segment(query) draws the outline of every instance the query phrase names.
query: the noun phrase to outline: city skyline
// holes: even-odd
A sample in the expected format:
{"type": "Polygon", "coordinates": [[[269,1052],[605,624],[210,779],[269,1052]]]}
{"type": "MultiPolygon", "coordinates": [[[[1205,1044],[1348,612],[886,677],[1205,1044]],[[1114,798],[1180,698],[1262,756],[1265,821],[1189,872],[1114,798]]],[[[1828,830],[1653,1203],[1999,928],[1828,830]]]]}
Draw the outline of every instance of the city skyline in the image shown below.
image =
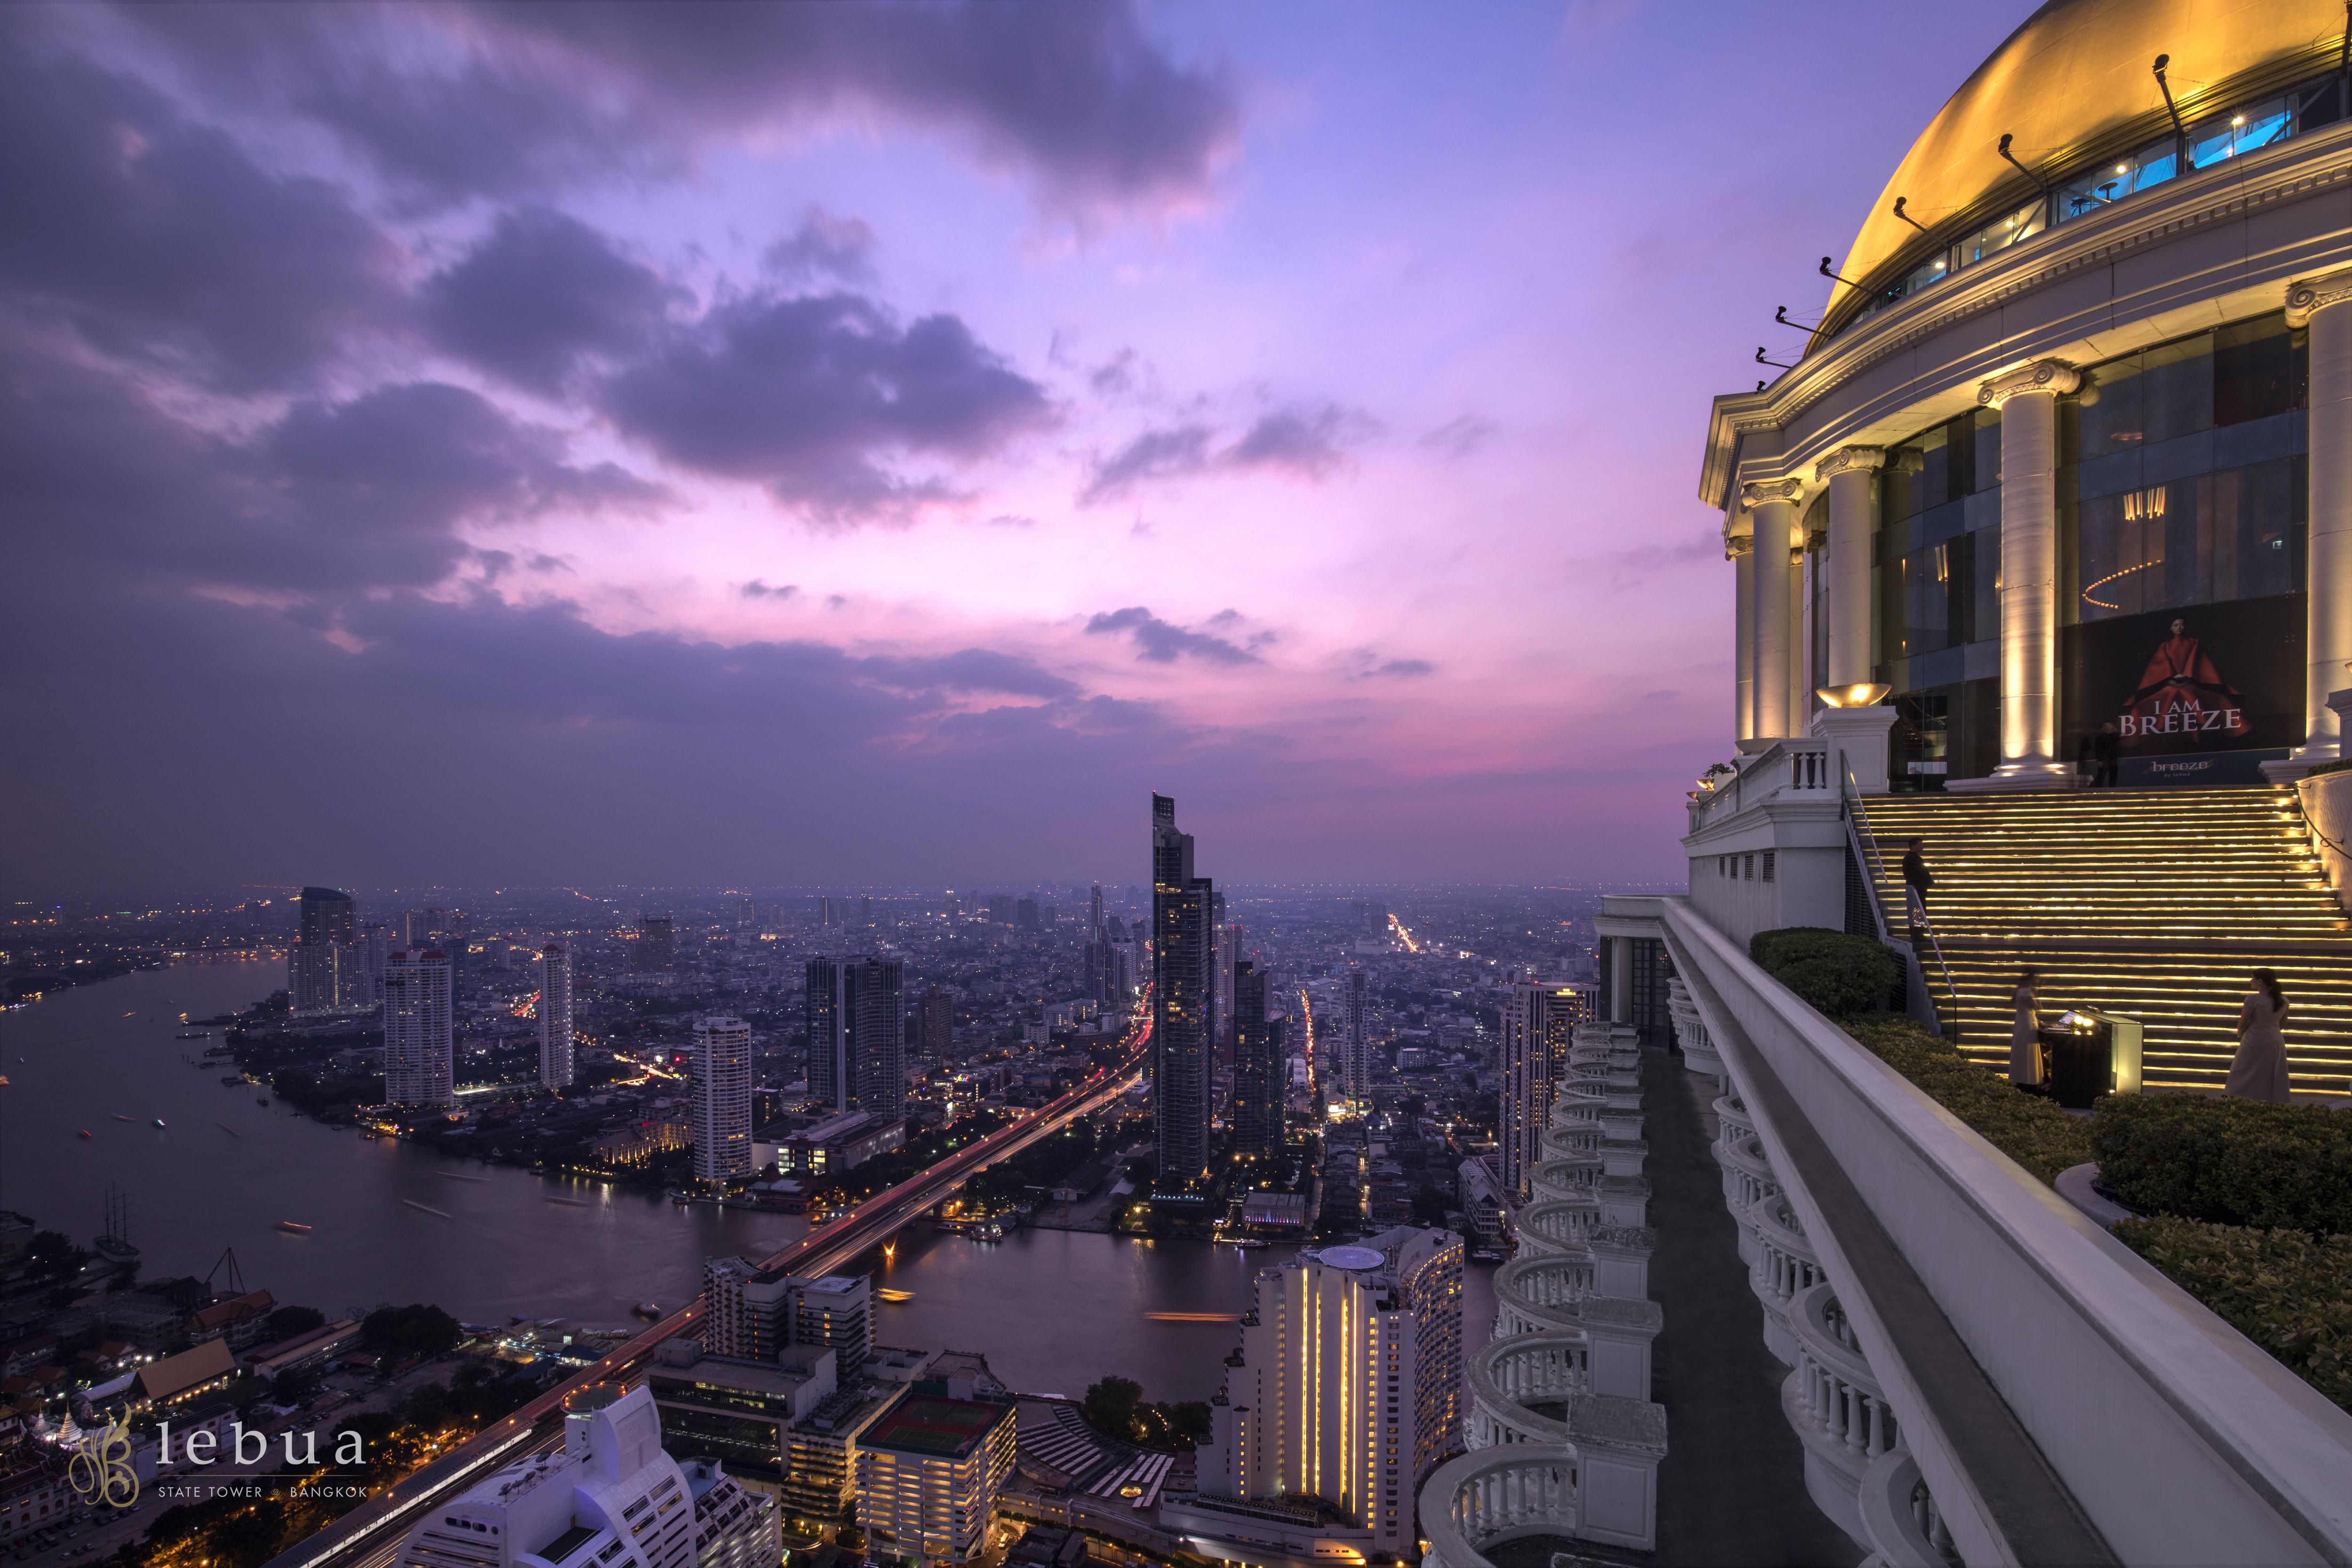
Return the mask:
{"type": "Polygon", "coordinates": [[[940,11],[832,29],[686,27],[661,47],[628,25],[483,9],[215,13],[219,32],[164,10],[18,7],[0,33],[14,145],[51,150],[20,184],[0,285],[12,395],[72,422],[16,421],[0,464],[21,497],[5,656],[13,722],[45,740],[9,771],[4,885],[39,891],[316,878],[333,883],[986,879],[1116,865],[1129,790],[1184,795],[1198,828],[1270,878],[1344,875],[1375,835],[1400,877],[1654,878],[1727,682],[1721,639],[1687,634],[1731,614],[1683,428],[1651,414],[1742,382],[1777,301],[1807,319],[1827,287],[1812,269],[1949,81],[1897,67],[1918,52],[1979,58],[2007,23],[1990,13],[1933,12],[1898,41],[1856,3],[1780,23],[1738,11],[1687,30],[1663,9],[1599,4],[1492,9],[1442,24],[1410,11],[1025,5],[998,17],[1001,46],[1057,61],[1071,94],[1047,110],[940,11]],[[1832,37],[1874,89],[1816,105],[1806,173],[1752,182],[1719,154],[1832,37]],[[798,382],[811,344],[837,342],[920,394],[924,424],[798,382]],[[461,153],[436,108],[467,68],[502,84],[461,153]],[[697,413],[803,395],[835,415],[800,435],[697,413]],[[315,762],[313,787],[277,788],[285,747],[315,762]],[[1644,221],[1599,238],[1588,215],[1647,205],[1644,221]],[[817,821],[891,828],[812,837],[779,826],[817,821]],[[418,738],[463,767],[418,773],[418,738]],[[1659,97],[1709,107],[1660,122],[1659,97]]]}

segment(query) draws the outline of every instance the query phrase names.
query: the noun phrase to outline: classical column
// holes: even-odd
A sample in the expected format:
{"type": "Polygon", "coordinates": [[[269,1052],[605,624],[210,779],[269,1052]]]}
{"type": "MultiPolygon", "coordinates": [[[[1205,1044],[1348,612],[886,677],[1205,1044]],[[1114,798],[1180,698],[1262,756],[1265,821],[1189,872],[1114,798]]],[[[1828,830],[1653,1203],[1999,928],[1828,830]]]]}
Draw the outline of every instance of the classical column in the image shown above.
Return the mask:
{"type": "Polygon", "coordinates": [[[1979,402],[2001,410],[2001,761],[1990,779],[1954,781],[1948,787],[1991,789],[2060,788],[2072,775],[2055,758],[2056,612],[2056,402],[2081,384],[2077,371],[2054,360],[2029,363],[1979,386],[1979,402]]]}
{"type": "Polygon", "coordinates": [[[1811,714],[1812,684],[1811,677],[1811,643],[1807,625],[1804,563],[1807,552],[1801,514],[1790,553],[1789,615],[1790,650],[1786,694],[1787,735],[1807,734],[1807,721],[1811,714]]]}
{"type": "Polygon", "coordinates": [[[1735,710],[1736,740],[1748,742],[1755,737],[1753,616],[1754,604],[1752,535],[1741,534],[1726,540],[1726,554],[1735,564],[1735,710]]]}
{"type": "Polygon", "coordinates": [[[1885,464],[1883,448],[1849,446],[1831,454],[1817,466],[1817,478],[1828,486],[1827,583],[1821,602],[1828,622],[1828,685],[1841,687],[1869,683],[1873,679],[1870,641],[1870,552],[1875,521],[1873,500],[1873,473],[1885,464]]]}
{"type": "Polygon", "coordinates": [[[1744,486],[1741,499],[1753,519],[1752,616],[1755,739],[1769,741],[1790,734],[1786,710],[1792,650],[1790,621],[1789,558],[1801,483],[1794,479],[1744,486]]]}
{"type": "Polygon", "coordinates": [[[2292,285],[2286,297],[2289,325],[2308,327],[2307,656],[2305,742],[2283,763],[2265,764],[2264,773],[2289,779],[2341,755],[2340,721],[2327,700],[2331,690],[2352,684],[2346,667],[2352,658],[2352,268],[2292,285]]]}

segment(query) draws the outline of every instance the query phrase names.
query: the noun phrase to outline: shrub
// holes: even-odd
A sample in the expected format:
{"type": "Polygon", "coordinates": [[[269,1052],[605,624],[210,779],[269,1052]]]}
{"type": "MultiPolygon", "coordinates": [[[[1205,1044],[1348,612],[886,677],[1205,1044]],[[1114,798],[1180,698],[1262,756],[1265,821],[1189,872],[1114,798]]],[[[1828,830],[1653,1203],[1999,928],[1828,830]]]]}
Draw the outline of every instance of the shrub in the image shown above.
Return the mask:
{"type": "Polygon", "coordinates": [[[2352,1235],[2315,1240],[2299,1230],[2231,1226],[2166,1216],[2119,1222],[2116,1236],[2249,1339],[2336,1404],[2352,1409],[2352,1235]]]}
{"type": "Polygon", "coordinates": [[[1973,1062],[1906,1016],[1885,1016],[1844,1020],[1847,1032],[2012,1160],[2046,1183],[2053,1183],[2060,1172],[2094,1158],[2087,1124],[2046,1100],[2020,1090],[2001,1076],[1973,1062]]]}
{"type": "Polygon", "coordinates": [[[1750,957],[1818,1011],[1833,1017],[1862,1012],[1880,1005],[1903,978],[1902,964],[1893,952],[1874,940],[1824,928],[1794,927],[1759,932],[1750,942],[1750,957]]]}
{"type": "Polygon", "coordinates": [[[2103,1183],[2123,1205],[2144,1211],[2231,1225],[2294,1229],[2322,1237],[2352,1233],[2352,1122],[2328,1109],[2221,1098],[2142,1095],[2107,1097],[2099,1102],[2090,1132],[2103,1183]]]}

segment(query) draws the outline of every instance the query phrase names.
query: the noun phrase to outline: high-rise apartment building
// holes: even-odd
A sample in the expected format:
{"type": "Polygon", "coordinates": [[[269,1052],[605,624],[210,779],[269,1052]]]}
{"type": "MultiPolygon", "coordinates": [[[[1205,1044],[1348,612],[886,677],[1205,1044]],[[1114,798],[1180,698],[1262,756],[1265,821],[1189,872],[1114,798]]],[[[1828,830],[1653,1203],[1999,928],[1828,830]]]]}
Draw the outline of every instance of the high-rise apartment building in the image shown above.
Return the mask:
{"type": "Polygon", "coordinates": [[[1250,960],[1238,960],[1234,966],[1234,1063],[1233,1093],[1229,1117],[1235,1151],[1253,1155],[1271,1154],[1283,1143],[1286,1064],[1280,1058],[1267,1011],[1269,975],[1250,960]]]}
{"type": "Polygon", "coordinates": [[[1504,1186],[1515,1202],[1525,1202],[1530,1194],[1531,1172],[1541,1160],[1540,1135],[1549,1118],[1556,1087],[1564,1068],[1574,1026],[1595,1017],[1595,986],[1576,983],[1547,983],[1527,978],[1511,984],[1502,1009],[1500,1052],[1501,1079],[1497,1129],[1504,1186]]]}
{"type": "Polygon", "coordinates": [[[1172,1193],[1189,1187],[1204,1176],[1208,1163],[1209,1096],[1215,978],[1211,903],[1213,889],[1210,879],[1193,876],[1194,839],[1176,829],[1174,799],[1152,795],[1153,1096],[1159,1190],[1172,1193]]]}
{"type": "Polygon", "coordinates": [[[1451,1232],[1400,1226],[1356,1245],[1324,1248],[1258,1274],[1254,1314],[1244,1320],[1239,1355],[1212,1411],[1213,1438],[1198,1450],[1198,1487],[1206,1497],[1241,1500],[1315,1497],[1331,1505],[1348,1528],[1370,1534],[1361,1554],[1412,1555],[1416,1540],[1414,1503],[1419,1482],[1458,1444],[1461,1424],[1463,1243],[1451,1232]]]}
{"type": "Polygon", "coordinates": [[[673,916],[666,915],[645,915],[640,917],[637,938],[632,949],[632,968],[635,973],[651,973],[671,971],[675,966],[675,935],[673,916]]]}
{"type": "Polygon", "coordinates": [[[685,1469],[662,1448],[660,1413],[648,1388],[599,1384],[570,1396],[562,1449],[530,1456],[496,1471],[450,1502],[435,1506],[407,1536],[397,1560],[402,1568],[505,1568],[517,1563],[593,1564],[597,1568],[750,1568],[780,1561],[782,1551],[777,1504],[706,1464],[685,1469]]]}
{"type": "Polygon", "coordinates": [[[542,948],[538,963],[539,997],[536,1008],[539,1037],[540,1081],[543,1089],[559,1089],[571,1086],[574,1077],[574,1032],[572,960],[567,945],[551,942],[542,948]]]}
{"type": "Polygon", "coordinates": [[[373,1001],[364,947],[360,945],[355,900],[348,894],[333,888],[306,887],[299,896],[298,939],[288,966],[292,1009],[299,1014],[362,1010],[373,1001]]]}
{"type": "Polygon", "coordinates": [[[854,958],[817,957],[807,962],[804,1015],[808,1037],[809,1094],[837,1112],[860,1109],[893,1121],[904,1117],[906,1037],[902,963],[861,955],[854,958]]]}
{"type": "Polygon", "coordinates": [[[1016,1461],[1015,1401],[1008,1394],[970,1389],[961,1379],[926,1380],[910,1388],[866,1428],[857,1451],[858,1521],[875,1542],[868,1551],[924,1565],[962,1563],[985,1553],[993,1506],[1016,1461]]]}
{"type": "Polygon", "coordinates": [[[1360,1102],[1369,1100],[1370,1089],[1370,1061],[1369,1001],[1369,977],[1362,969],[1353,969],[1345,975],[1340,987],[1339,1027],[1336,1045],[1338,1078],[1343,1096],[1360,1102]]]}
{"type": "Polygon", "coordinates": [[[453,1103],[454,1049],[452,974],[448,958],[438,950],[411,950],[388,956],[384,972],[384,1066],[386,1103],[405,1108],[442,1108],[453,1103]]]}
{"type": "Polygon", "coordinates": [[[816,1345],[833,1349],[841,1375],[850,1378],[874,1352],[874,1331],[870,1278],[866,1276],[801,1277],[760,1268],[739,1257],[719,1257],[706,1260],[702,1341],[710,1354],[772,1362],[789,1345],[816,1345]]]}
{"type": "Polygon", "coordinates": [[[383,1001],[383,974],[385,964],[392,951],[392,932],[385,924],[377,921],[363,928],[360,939],[367,981],[367,1006],[378,1005],[383,1001]]]}
{"type": "Polygon", "coordinates": [[[1242,931],[1240,925],[1227,919],[1225,896],[1222,892],[1212,894],[1212,919],[1215,974],[1213,1048],[1217,1062],[1230,1062],[1233,1047],[1234,965],[1238,956],[1242,931]]]}
{"type": "Polygon", "coordinates": [[[694,1028],[689,1076],[694,1175],[698,1181],[715,1184],[751,1175],[752,1080],[750,1026],[737,1017],[714,1016],[699,1018],[694,1028]]]}
{"type": "Polygon", "coordinates": [[[947,1060],[952,1049],[955,1010],[954,997],[934,987],[926,991],[918,1005],[917,1033],[920,1059],[928,1066],[938,1066],[947,1060]]]}
{"type": "Polygon", "coordinates": [[[845,1041],[841,1014],[840,979],[841,959],[820,955],[806,961],[803,1012],[807,1043],[807,1080],[809,1096],[837,1114],[849,1109],[849,1077],[844,1058],[845,1041]]]}

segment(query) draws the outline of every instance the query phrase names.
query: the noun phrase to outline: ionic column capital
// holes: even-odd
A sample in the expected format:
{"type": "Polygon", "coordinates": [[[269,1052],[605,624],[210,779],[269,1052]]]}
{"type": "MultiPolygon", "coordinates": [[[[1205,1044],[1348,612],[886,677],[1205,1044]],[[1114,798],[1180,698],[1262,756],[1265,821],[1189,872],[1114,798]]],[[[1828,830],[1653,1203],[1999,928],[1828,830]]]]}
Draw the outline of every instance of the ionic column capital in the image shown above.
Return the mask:
{"type": "Polygon", "coordinates": [[[1725,559],[1737,560],[1748,555],[1752,552],[1755,542],[1752,534],[1742,534],[1727,537],[1725,541],[1725,559]]]}
{"type": "Polygon", "coordinates": [[[2285,308],[2288,325],[2296,328],[2305,326],[2313,314],[2321,310],[2352,300],[2352,268],[2291,283],[2286,292],[2285,308]]]}
{"type": "Polygon", "coordinates": [[[1801,480],[1792,479],[1779,481],[1748,483],[1742,487],[1741,502],[1743,507],[1751,510],[1769,504],[1781,503],[1795,505],[1801,500],[1804,489],[1801,480]]]}
{"type": "Polygon", "coordinates": [[[1852,446],[1838,449],[1822,458],[1816,467],[1815,474],[1817,481],[1825,482],[1834,475],[1846,472],[1874,470],[1884,466],[1887,455],[1883,448],[1859,446],[1852,446]]]}
{"type": "Polygon", "coordinates": [[[1977,399],[1980,405],[1999,408],[2011,396],[2031,393],[2046,393],[2054,396],[2074,392],[2081,384],[2081,374],[2074,367],[2055,360],[2032,362],[1981,384],[1977,399]]]}

